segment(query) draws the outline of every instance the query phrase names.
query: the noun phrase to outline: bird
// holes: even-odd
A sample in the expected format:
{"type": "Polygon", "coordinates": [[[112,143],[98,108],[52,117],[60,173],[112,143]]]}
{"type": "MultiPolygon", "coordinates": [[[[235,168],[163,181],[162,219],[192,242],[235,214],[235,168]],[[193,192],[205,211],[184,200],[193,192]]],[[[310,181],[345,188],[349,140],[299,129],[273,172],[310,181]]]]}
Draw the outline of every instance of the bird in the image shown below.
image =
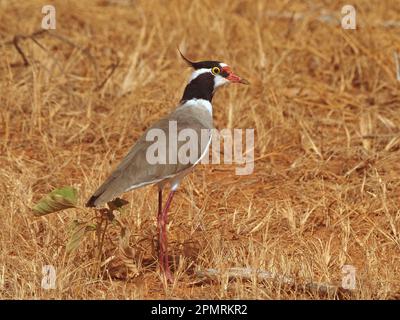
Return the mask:
{"type": "Polygon", "coordinates": [[[139,138],[116,168],[87,201],[86,206],[98,208],[103,206],[126,192],[150,185],[158,185],[158,213],[157,217],[158,239],[158,261],[160,270],[168,282],[173,282],[173,276],[169,266],[167,246],[167,235],[168,211],[174,196],[182,180],[202,159],[206,155],[212,139],[213,119],[212,100],[216,90],[231,83],[250,84],[247,80],[234,73],[228,64],[218,61],[209,60],[194,62],[185,57],[178,48],[179,55],[193,70],[180,101],[174,110],[168,115],[162,118],[147,129],[143,135],[139,138]],[[196,147],[197,153],[191,156],[189,161],[172,156],[188,141],[172,137],[170,128],[171,123],[175,124],[178,135],[186,129],[190,129],[200,137],[202,131],[206,132],[205,142],[200,139],[194,139],[190,143],[192,147],[196,147]],[[148,139],[149,134],[161,131],[166,135],[164,157],[168,161],[160,162],[149,161],[148,152],[154,142],[148,139]],[[163,191],[167,185],[170,189],[165,205],[163,207],[163,191]]]}

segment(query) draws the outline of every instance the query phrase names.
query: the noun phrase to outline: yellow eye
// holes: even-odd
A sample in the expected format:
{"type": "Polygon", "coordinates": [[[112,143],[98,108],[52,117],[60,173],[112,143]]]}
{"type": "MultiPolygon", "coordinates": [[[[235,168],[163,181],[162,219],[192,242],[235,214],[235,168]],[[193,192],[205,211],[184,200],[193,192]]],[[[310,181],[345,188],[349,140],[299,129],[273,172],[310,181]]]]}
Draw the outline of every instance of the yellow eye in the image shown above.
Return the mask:
{"type": "Polygon", "coordinates": [[[216,75],[220,73],[220,68],[216,67],[213,67],[212,70],[211,70],[214,75],[216,75]]]}

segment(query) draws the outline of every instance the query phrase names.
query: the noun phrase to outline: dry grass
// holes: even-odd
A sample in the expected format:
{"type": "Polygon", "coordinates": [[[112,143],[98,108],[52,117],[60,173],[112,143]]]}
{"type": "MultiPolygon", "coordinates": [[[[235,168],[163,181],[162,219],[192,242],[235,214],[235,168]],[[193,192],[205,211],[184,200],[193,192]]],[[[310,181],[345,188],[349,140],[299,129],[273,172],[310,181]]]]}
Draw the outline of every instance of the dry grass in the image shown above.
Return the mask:
{"type": "MultiPolygon", "coordinates": [[[[393,1],[353,1],[357,9],[359,27],[356,31],[344,30],[334,21],[321,21],[320,16],[327,13],[339,17],[342,1],[325,1],[318,6],[312,1],[68,1],[54,1],[57,11],[57,33],[89,51],[83,51],[55,38],[44,36],[39,39],[47,52],[29,40],[20,40],[31,66],[21,66],[22,59],[11,44],[0,45],[0,76],[0,276],[5,275],[0,298],[125,299],[179,298],[308,299],[334,298],[304,291],[300,286],[286,286],[278,282],[228,281],[224,276],[213,282],[198,283],[193,271],[197,269],[243,267],[272,271],[295,278],[298,283],[317,281],[340,285],[342,265],[351,264],[357,268],[357,290],[349,297],[357,299],[395,299],[400,297],[400,134],[399,89],[393,57],[395,51],[400,52],[399,26],[383,24],[400,16],[400,3],[393,1]],[[72,185],[80,189],[82,203],[108,174],[148,125],[171,110],[179,99],[189,71],[177,55],[178,45],[193,59],[221,59],[252,82],[249,88],[233,86],[218,93],[213,101],[216,128],[254,128],[256,134],[255,171],[252,175],[237,177],[233,165],[200,166],[186,179],[173,203],[169,228],[170,245],[176,270],[176,284],[167,288],[161,285],[151,248],[156,231],[156,189],[151,186],[125,195],[130,204],[129,213],[123,217],[131,232],[130,243],[138,255],[139,277],[130,277],[122,261],[110,261],[104,278],[95,274],[94,236],[87,238],[78,250],[69,255],[64,252],[71,220],[93,215],[91,211],[73,210],[40,218],[33,218],[30,208],[42,195],[59,186],[72,185]],[[57,290],[41,290],[41,267],[47,264],[55,265],[57,272],[57,290]],[[119,58],[120,64],[102,88],[95,90],[119,58]],[[287,12],[297,12],[296,18],[288,19],[287,12]]],[[[41,28],[41,8],[47,1],[9,1],[0,1],[0,40],[5,44],[18,34],[27,35],[41,28]]],[[[110,228],[104,260],[115,254],[117,231],[110,228]]]]}

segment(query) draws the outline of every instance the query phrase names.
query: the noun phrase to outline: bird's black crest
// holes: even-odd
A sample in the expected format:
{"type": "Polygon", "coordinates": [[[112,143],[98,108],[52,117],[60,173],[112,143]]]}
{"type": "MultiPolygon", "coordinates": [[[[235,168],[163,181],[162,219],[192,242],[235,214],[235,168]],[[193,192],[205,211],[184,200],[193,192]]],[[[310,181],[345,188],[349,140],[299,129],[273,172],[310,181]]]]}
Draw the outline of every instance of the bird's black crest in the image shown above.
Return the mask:
{"type": "Polygon", "coordinates": [[[210,69],[214,67],[221,67],[219,61],[207,61],[193,62],[191,61],[183,55],[181,51],[178,48],[178,51],[180,54],[183,60],[190,66],[196,70],[199,69],[205,68],[210,69]]]}

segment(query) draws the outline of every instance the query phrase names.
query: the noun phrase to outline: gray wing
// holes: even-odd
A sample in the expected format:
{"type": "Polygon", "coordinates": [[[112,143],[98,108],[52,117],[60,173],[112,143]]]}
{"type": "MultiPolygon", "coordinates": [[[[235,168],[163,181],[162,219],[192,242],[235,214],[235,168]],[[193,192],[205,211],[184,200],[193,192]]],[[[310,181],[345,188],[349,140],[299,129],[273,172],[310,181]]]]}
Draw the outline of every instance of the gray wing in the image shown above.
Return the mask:
{"type": "Polygon", "coordinates": [[[170,121],[176,121],[177,133],[189,128],[195,131],[198,138],[196,142],[193,138],[190,142],[182,141],[177,141],[177,150],[183,145],[196,143],[198,152],[196,156],[198,161],[208,146],[208,144],[201,141],[202,134],[201,131],[206,130],[209,139],[211,138],[212,120],[211,114],[204,108],[194,106],[190,107],[178,108],[168,116],[160,120],[151,127],[143,134],[117,167],[106,180],[97,190],[88,201],[86,206],[92,207],[96,207],[114,199],[126,191],[159,182],[183,171],[193,166],[194,162],[186,163],[180,163],[179,159],[174,163],[168,163],[169,155],[169,127],[170,121]],[[159,129],[165,132],[166,138],[166,164],[151,164],[147,161],[146,156],[147,150],[155,141],[146,141],[146,136],[151,129],[159,129]]]}

